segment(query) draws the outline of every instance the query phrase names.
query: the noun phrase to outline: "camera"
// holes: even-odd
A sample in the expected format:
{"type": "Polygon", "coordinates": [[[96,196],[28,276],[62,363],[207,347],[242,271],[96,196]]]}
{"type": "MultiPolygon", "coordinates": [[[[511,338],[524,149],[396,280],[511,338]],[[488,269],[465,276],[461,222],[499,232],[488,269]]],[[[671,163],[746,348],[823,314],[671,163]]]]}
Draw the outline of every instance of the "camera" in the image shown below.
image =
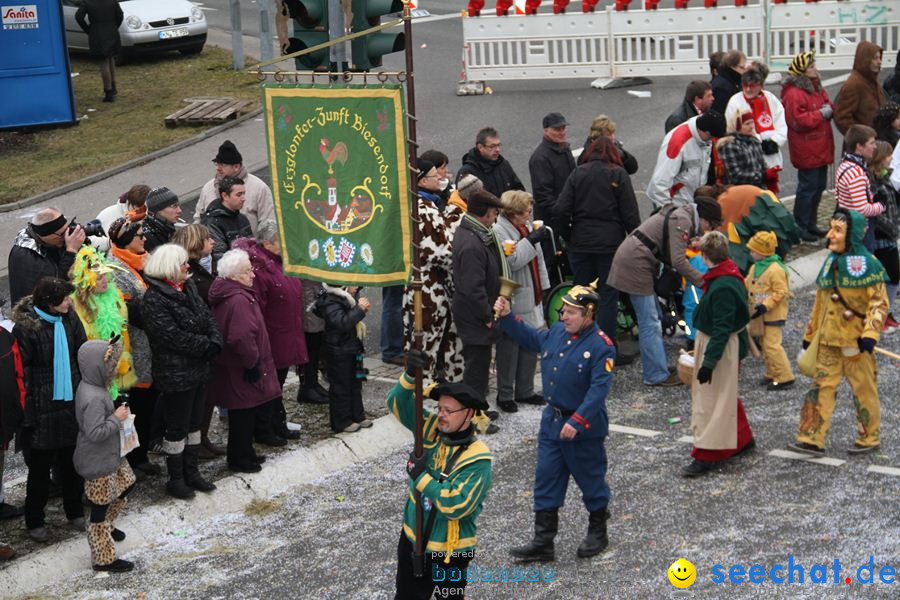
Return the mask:
{"type": "MultiPolygon", "coordinates": [[[[82,225],[86,237],[106,237],[106,234],[99,219],[94,219],[82,225]]],[[[69,233],[73,232],[78,225],[77,221],[73,218],[70,223],[68,229],[69,233]]]]}

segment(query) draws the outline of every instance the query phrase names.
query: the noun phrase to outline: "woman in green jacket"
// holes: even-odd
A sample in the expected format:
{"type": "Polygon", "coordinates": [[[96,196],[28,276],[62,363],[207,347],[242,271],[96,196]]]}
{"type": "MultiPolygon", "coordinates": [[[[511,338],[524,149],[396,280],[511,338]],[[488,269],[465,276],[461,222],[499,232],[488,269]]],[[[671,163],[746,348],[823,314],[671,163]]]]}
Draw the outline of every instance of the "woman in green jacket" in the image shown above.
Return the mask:
{"type": "Polygon", "coordinates": [[[692,427],[694,438],[693,461],[682,470],[685,477],[696,477],[707,473],[719,463],[756,446],[737,390],[739,361],[746,355],[748,342],[746,329],[749,319],[746,288],[740,270],[728,254],[728,240],[721,232],[713,231],[703,235],[700,246],[704,262],[710,267],[703,277],[703,296],[694,313],[694,324],[697,334],[695,345],[695,376],[692,382],[692,427]]]}

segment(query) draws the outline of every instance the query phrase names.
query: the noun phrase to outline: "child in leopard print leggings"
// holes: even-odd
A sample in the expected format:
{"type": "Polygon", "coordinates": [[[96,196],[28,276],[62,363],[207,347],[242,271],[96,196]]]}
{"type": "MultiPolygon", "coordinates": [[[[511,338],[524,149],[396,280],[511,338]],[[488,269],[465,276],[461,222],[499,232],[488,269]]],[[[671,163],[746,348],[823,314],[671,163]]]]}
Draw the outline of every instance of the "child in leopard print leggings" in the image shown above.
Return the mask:
{"type": "Polygon", "coordinates": [[[114,522],[126,504],[126,496],[134,487],[135,477],[127,461],[121,454],[120,430],[129,413],[126,402],[115,409],[108,385],[114,380],[122,350],[121,342],[117,336],[113,341],[91,340],[82,345],[78,352],[78,362],[82,377],[75,396],[75,408],[79,431],[73,460],[76,470],[85,480],[85,493],[91,504],[90,522],[87,529],[94,571],[128,572],[134,568],[133,563],[116,557],[114,542],[123,540],[126,534],[114,527],[114,522]]]}

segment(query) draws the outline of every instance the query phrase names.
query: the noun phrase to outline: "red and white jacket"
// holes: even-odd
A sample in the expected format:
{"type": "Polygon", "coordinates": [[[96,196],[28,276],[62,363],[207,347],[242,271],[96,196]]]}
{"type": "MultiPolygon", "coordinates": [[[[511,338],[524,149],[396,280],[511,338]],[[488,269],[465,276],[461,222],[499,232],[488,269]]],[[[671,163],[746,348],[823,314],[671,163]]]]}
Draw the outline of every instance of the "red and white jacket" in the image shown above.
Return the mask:
{"type": "Polygon", "coordinates": [[[862,166],[845,155],[844,159],[839,165],[835,173],[836,185],[836,196],[837,206],[858,212],[867,217],[875,217],[884,211],[883,205],[876,203],[871,203],[872,194],[868,175],[862,166]]]}
{"type": "Polygon", "coordinates": [[[660,148],[655,169],[647,188],[647,195],[656,207],[661,207],[670,202],[681,204],[693,204],[693,192],[706,181],[711,159],[711,141],[705,141],[700,138],[696,126],[697,117],[693,117],[670,131],[665,137],[660,148]]]}

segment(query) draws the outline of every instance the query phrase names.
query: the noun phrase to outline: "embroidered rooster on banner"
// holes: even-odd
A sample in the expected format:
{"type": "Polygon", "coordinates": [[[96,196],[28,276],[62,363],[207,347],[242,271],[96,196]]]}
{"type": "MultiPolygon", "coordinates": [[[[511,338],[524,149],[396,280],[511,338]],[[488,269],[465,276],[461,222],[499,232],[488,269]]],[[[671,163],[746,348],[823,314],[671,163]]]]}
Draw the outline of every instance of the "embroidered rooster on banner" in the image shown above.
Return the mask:
{"type": "Polygon", "coordinates": [[[336,143],[330,151],[328,147],[331,142],[326,138],[321,139],[319,149],[325,161],[329,165],[328,172],[330,174],[334,173],[331,165],[337,160],[342,166],[345,165],[348,158],[348,150],[346,144],[340,141],[336,143]]]}

